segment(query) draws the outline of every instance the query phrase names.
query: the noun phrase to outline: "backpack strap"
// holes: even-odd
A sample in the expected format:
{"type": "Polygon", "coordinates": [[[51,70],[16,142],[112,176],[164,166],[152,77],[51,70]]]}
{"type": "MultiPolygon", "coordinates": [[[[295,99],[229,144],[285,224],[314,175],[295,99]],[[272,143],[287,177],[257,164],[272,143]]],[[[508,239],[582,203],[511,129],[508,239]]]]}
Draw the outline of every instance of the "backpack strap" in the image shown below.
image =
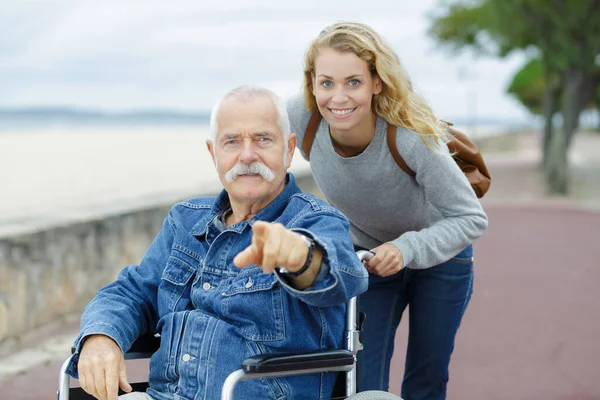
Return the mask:
{"type": "Polygon", "coordinates": [[[305,132],[304,137],[302,143],[302,150],[306,156],[307,160],[310,160],[310,153],[319,125],[321,121],[322,117],[318,110],[313,110],[305,132]]]}
{"type": "MultiPolygon", "coordinates": [[[[302,149],[308,160],[310,160],[310,152],[320,123],[322,119],[322,115],[315,109],[312,113],[306,129],[302,143],[302,149]]],[[[399,153],[396,142],[396,127],[388,123],[387,132],[387,144],[394,159],[398,166],[407,174],[414,177],[416,174],[413,170],[409,168],[399,153]]]]}
{"type": "Polygon", "coordinates": [[[392,156],[399,167],[407,174],[415,178],[416,174],[412,169],[411,170],[401,156],[397,148],[396,137],[396,132],[397,128],[389,123],[387,129],[387,143],[392,156]]]}

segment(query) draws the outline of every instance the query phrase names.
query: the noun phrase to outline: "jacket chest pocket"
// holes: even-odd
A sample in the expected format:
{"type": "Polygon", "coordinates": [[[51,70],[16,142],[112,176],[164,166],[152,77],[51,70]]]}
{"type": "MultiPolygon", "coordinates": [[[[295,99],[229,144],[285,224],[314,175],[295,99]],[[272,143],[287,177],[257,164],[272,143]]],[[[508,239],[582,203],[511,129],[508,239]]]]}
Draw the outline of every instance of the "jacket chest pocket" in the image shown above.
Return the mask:
{"type": "Polygon", "coordinates": [[[170,256],[161,278],[160,286],[158,292],[158,301],[159,309],[164,308],[166,312],[182,311],[191,308],[191,303],[190,295],[191,289],[191,281],[196,272],[195,268],[186,262],[174,256],[170,256]]]}
{"type": "Polygon", "coordinates": [[[285,339],[285,323],[283,307],[282,289],[274,275],[265,275],[259,267],[249,267],[240,273],[223,292],[223,311],[226,317],[238,328],[241,335],[245,338],[252,341],[276,341],[285,339]]]}

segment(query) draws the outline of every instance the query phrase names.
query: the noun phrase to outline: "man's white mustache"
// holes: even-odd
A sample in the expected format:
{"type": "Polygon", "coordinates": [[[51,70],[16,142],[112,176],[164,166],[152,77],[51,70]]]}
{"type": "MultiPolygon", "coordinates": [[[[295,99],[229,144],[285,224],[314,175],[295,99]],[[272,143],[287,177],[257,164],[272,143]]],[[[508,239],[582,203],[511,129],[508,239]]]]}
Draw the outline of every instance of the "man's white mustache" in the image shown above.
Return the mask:
{"type": "Polygon", "coordinates": [[[258,174],[264,179],[270,182],[275,179],[275,175],[273,171],[267,167],[264,163],[260,162],[255,162],[251,164],[238,163],[233,167],[226,173],[225,178],[227,182],[231,182],[236,179],[239,175],[252,174],[258,174]]]}

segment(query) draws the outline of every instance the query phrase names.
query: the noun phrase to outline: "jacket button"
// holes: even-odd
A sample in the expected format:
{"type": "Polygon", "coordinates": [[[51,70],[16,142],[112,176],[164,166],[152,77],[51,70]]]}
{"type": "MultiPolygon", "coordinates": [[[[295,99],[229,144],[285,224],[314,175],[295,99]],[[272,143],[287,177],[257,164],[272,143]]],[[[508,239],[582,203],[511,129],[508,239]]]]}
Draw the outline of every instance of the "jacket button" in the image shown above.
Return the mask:
{"type": "Polygon", "coordinates": [[[203,289],[206,290],[210,290],[211,288],[211,287],[210,283],[206,282],[203,285],[203,289]]]}
{"type": "Polygon", "coordinates": [[[182,356],[182,360],[185,362],[187,362],[191,360],[191,356],[189,354],[185,354],[182,356]]]}
{"type": "Polygon", "coordinates": [[[245,285],[245,288],[251,288],[253,286],[253,282],[251,278],[249,278],[245,285]]]}

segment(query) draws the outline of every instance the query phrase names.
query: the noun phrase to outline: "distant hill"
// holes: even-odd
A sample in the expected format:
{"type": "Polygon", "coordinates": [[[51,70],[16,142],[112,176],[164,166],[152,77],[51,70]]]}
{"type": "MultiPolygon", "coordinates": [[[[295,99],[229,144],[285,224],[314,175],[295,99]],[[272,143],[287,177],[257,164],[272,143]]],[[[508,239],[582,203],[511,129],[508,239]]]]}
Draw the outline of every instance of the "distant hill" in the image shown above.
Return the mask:
{"type": "Polygon", "coordinates": [[[498,117],[488,117],[482,116],[476,118],[474,122],[471,118],[459,117],[454,118],[450,117],[443,117],[442,119],[450,122],[456,126],[460,126],[464,127],[473,125],[473,122],[479,126],[494,126],[517,127],[532,127],[540,125],[540,119],[534,116],[529,119],[510,118],[498,117]]]}
{"type": "Polygon", "coordinates": [[[210,119],[210,111],[185,112],[168,110],[145,110],[122,112],[108,112],[90,109],[79,109],[64,107],[28,107],[26,108],[0,108],[0,126],[36,126],[48,124],[103,125],[129,125],[162,124],[187,125],[208,124],[210,119]]]}
{"type": "MultiPolygon", "coordinates": [[[[121,112],[109,112],[92,109],[80,109],[68,107],[24,107],[22,108],[0,108],[0,128],[17,128],[44,127],[49,125],[86,126],[106,125],[110,126],[169,125],[207,125],[210,120],[210,112],[205,110],[193,111],[186,112],[182,111],[159,109],[154,110],[150,109],[121,112]]],[[[534,116],[529,120],[479,116],[475,120],[476,126],[500,127],[530,127],[540,124],[534,116]]],[[[455,126],[463,128],[472,126],[472,120],[464,117],[444,117],[444,120],[451,121],[455,126]]]]}

